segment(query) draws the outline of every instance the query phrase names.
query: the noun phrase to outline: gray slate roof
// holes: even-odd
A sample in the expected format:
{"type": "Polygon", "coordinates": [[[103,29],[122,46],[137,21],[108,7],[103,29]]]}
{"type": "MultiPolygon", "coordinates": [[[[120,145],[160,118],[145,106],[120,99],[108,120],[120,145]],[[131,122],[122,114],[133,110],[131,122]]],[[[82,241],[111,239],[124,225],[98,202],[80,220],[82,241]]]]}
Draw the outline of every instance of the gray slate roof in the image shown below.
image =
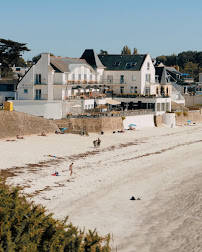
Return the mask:
{"type": "Polygon", "coordinates": [[[101,68],[105,68],[101,61],[100,60],[98,56],[94,51],[93,49],[86,49],[81,57],[81,59],[85,59],[87,63],[91,65],[94,69],[101,68]]]}
{"type": "Polygon", "coordinates": [[[125,70],[130,71],[140,71],[140,70],[145,59],[147,55],[145,54],[130,55],[126,55],[122,54],[123,55],[98,55],[99,58],[102,63],[106,68],[106,70],[117,70],[121,71],[125,70]]]}
{"type": "Polygon", "coordinates": [[[81,65],[85,64],[88,65],[85,60],[81,59],[75,59],[64,57],[57,57],[51,56],[50,59],[50,64],[56,72],[70,72],[71,70],[71,65],[81,65]]]}

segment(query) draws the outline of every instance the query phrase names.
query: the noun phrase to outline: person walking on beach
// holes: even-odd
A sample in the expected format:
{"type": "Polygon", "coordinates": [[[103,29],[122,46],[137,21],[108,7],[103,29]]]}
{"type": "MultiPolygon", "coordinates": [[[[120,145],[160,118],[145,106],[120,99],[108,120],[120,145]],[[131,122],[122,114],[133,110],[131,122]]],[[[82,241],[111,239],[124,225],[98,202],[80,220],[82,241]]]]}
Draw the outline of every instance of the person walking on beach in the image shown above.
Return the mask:
{"type": "Polygon", "coordinates": [[[101,142],[101,141],[98,137],[97,144],[99,147],[101,142]]]}
{"type": "Polygon", "coordinates": [[[73,171],[73,163],[71,163],[71,165],[69,167],[70,173],[70,177],[72,175],[73,171]]]}
{"type": "Polygon", "coordinates": [[[98,144],[98,141],[96,140],[93,141],[94,146],[95,148],[98,144]]]}

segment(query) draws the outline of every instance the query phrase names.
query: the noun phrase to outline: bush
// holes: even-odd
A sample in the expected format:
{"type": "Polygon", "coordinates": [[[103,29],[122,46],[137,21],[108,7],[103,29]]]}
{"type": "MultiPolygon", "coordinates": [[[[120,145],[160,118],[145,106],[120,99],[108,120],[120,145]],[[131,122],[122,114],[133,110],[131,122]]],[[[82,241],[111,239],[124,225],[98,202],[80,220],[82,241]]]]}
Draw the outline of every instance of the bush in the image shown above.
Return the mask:
{"type": "Polygon", "coordinates": [[[187,117],[188,116],[188,112],[187,111],[183,111],[183,115],[187,117]]]}
{"type": "Polygon", "coordinates": [[[174,112],[178,115],[176,116],[181,116],[182,112],[174,112]]]}
{"type": "Polygon", "coordinates": [[[97,252],[106,252],[110,251],[109,243],[110,235],[104,238],[99,236],[95,229],[93,232],[89,230],[87,234],[72,225],[72,223],[66,224],[67,218],[62,222],[53,219],[52,214],[46,215],[45,210],[43,207],[28,203],[24,197],[19,197],[19,189],[14,188],[10,188],[1,182],[0,187],[0,251],[7,251],[11,252],[18,251],[32,252],[39,251],[39,252],[48,251],[52,252],[59,251],[84,252],[82,251],[97,252]]]}

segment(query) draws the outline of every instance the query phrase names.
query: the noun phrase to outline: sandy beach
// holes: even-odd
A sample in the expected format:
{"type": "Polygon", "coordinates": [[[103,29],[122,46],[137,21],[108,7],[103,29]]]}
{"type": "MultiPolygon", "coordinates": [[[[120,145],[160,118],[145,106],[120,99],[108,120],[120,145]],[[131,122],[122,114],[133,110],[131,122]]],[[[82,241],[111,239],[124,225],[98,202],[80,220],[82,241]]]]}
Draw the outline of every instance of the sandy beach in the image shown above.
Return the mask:
{"type": "Polygon", "coordinates": [[[73,224],[87,230],[96,228],[101,235],[111,234],[111,241],[112,251],[143,252],[165,252],[169,251],[184,252],[192,251],[196,252],[202,250],[201,245],[202,241],[201,228],[202,217],[201,208],[202,190],[201,186],[202,176],[202,123],[197,125],[172,128],[144,128],[134,131],[126,131],[126,133],[106,134],[102,135],[94,134],[88,136],[70,135],[50,135],[46,137],[32,136],[13,142],[0,141],[1,163],[2,174],[9,176],[6,183],[20,186],[27,199],[43,205],[50,212],[54,213],[54,217],[63,220],[67,215],[73,224]],[[100,147],[93,147],[93,141],[99,137],[102,141],[100,147]],[[69,165],[73,162],[73,175],[70,177],[69,165]],[[51,176],[56,170],[60,176],[51,176]],[[130,201],[132,196],[141,200],[130,201]],[[56,157],[47,156],[52,155],[56,157]]]}

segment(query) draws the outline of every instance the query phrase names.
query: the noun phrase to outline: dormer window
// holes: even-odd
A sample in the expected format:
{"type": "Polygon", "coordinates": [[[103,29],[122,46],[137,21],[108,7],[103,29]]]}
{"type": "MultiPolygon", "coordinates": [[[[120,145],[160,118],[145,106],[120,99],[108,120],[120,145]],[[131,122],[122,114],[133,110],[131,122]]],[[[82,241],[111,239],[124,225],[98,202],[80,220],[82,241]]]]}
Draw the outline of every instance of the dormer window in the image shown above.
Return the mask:
{"type": "Polygon", "coordinates": [[[157,74],[155,77],[155,82],[158,83],[159,81],[159,76],[157,74]]]}
{"type": "Polygon", "coordinates": [[[119,66],[121,62],[116,62],[112,65],[115,66],[119,66]]]}
{"type": "Polygon", "coordinates": [[[147,70],[150,70],[150,64],[151,63],[147,62],[147,70]]]}
{"type": "Polygon", "coordinates": [[[125,69],[130,69],[135,67],[137,63],[138,62],[129,62],[127,63],[126,64],[125,69]]]}

